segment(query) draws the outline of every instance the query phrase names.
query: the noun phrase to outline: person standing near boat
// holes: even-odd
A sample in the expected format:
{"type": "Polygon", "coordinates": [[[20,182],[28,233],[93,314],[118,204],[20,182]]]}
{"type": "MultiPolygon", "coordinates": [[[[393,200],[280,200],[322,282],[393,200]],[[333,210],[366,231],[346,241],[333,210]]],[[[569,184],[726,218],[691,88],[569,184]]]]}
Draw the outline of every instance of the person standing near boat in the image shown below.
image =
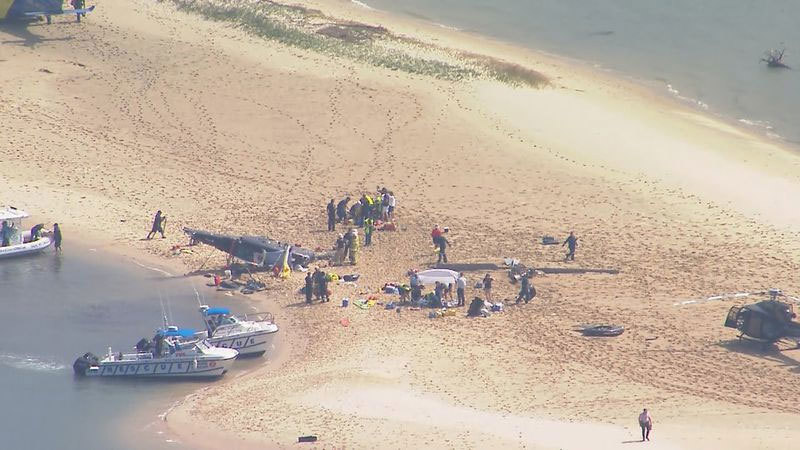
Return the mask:
{"type": "Polygon", "coordinates": [[[12,231],[8,221],[2,221],[2,228],[0,228],[0,247],[6,247],[10,245],[10,236],[12,231]]]}
{"type": "Polygon", "coordinates": [[[58,223],[54,223],[53,226],[53,231],[54,247],[56,252],[61,252],[62,250],[61,246],[62,242],[62,234],[58,223]]]}
{"type": "Polygon", "coordinates": [[[164,230],[164,226],[166,221],[166,216],[162,216],[162,211],[158,210],[154,218],[151,230],[146,239],[149,240],[157,233],[160,232],[163,238],[165,238],[164,230]]]}

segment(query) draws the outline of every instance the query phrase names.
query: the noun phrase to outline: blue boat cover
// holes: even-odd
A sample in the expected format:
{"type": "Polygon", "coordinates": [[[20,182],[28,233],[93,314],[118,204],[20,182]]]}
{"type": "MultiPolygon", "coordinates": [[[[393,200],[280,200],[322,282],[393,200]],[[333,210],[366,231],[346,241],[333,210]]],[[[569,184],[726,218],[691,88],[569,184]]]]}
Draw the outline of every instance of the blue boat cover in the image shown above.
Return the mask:
{"type": "Polygon", "coordinates": [[[228,315],[230,314],[230,310],[228,308],[222,307],[213,307],[208,309],[203,313],[206,315],[228,315]]]}
{"type": "Polygon", "coordinates": [[[181,328],[176,330],[158,330],[158,334],[167,337],[179,337],[188,338],[193,337],[196,333],[194,329],[185,329],[181,328]]]}

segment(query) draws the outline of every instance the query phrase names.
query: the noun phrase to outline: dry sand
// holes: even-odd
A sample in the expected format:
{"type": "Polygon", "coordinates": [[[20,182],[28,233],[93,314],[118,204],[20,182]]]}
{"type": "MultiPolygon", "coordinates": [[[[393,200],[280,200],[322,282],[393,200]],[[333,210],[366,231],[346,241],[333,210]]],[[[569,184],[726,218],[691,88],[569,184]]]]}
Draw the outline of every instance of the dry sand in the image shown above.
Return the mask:
{"type": "MultiPolygon", "coordinates": [[[[734,331],[721,327],[729,303],[675,307],[676,301],[728,292],[776,287],[798,292],[798,157],[780,146],[645,91],[556,58],[335,1],[312,3],[336,15],[374,23],[442,45],[493,55],[537,69],[552,81],[545,89],[515,88],[490,80],[451,82],[379,68],[263,40],[228,25],[176,11],[169,3],[108,0],[81,25],[60,20],[52,26],[0,27],[0,198],[62,223],[68,252],[70,234],[90,235],[123,251],[159,255],[186,271],[200,267],[210,250],[171,258],[169,247],[187,242],[179,228],[189,226],[223,232],[264,234],[314,247],[329,247],[335,234],[323,231],[326,200],[389,185],[398,198],[399,232],[378,234],[356,269],[363,276],[358,288],[335,288],[335,302],[306,308],[294,293],[303,280],[272,281],[265,297],[282,327],[287,354],[279,363],[193,395],[168,418],[173,432],[192,447],[234,442],[259,448],[291,446],[299,435],[318,434],[318,447],[631,448],[639,433],[635,420],[642,407],[649,407],[656,421],[651,448],[790,448],[797,438],[798,360],[793,352],[767,351],[736,342],[734,331]],[[449,256],[458,262],[497,262],[509,255],[538,266],[562,266],[563,250],[536,244],[543,233],[562,237],[574,229],[581,240],[575,265],[621,268],[620,275],[553,275],[534,279],[539,295],[534,303],[483,319],[427,319],[424,312],[341,309],[341,297],[357,298],[434,261],[428,234],[433,222],[450,226],[454,243],[449,256]],[[575,323],[608,322],[626,325],[626,333],[615,339],[587,339],[572,331],[575,323]],[[156,208],[169,216],[167,240],[142,241],[156,208]]],[[[498,271],[496,297],[510,300],[517,292],[498,271]]],[[[219,267],[224,258],[214,255],[206,266],[219,267]]],[[[472,283],[483,273],[469,273],[472,283]]]]}

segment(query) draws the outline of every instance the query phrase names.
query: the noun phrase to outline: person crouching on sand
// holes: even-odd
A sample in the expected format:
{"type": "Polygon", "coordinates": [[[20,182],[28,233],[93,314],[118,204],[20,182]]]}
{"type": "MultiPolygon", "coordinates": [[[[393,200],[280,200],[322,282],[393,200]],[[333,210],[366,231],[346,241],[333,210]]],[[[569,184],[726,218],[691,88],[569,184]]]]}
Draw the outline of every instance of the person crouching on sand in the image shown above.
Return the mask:
{"type": "Polygon", "coordinates": [[[651,416],[645,407],[638,417],[638,421],[642,432],[642,441],[644,442],[645,440],[649,441],[649,435],[652,428],[653,421],[651,416]]]}

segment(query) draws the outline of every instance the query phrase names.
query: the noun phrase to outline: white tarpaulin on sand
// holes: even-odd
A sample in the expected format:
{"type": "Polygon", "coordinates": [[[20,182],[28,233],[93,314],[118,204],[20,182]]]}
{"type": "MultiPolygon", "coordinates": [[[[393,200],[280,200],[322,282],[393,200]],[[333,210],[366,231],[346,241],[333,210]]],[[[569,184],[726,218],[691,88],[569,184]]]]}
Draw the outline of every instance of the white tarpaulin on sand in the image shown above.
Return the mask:
{"type": "Polygon", "coordinates": [[[455,284],[456,280],[458,277],[458,273],[454,271],[445,269],[431,269],[429,270],[418,272],[418,277],[422,285],[434,285],[437,281],[445,284],[446,285],[451,283],[455,284]]]}

